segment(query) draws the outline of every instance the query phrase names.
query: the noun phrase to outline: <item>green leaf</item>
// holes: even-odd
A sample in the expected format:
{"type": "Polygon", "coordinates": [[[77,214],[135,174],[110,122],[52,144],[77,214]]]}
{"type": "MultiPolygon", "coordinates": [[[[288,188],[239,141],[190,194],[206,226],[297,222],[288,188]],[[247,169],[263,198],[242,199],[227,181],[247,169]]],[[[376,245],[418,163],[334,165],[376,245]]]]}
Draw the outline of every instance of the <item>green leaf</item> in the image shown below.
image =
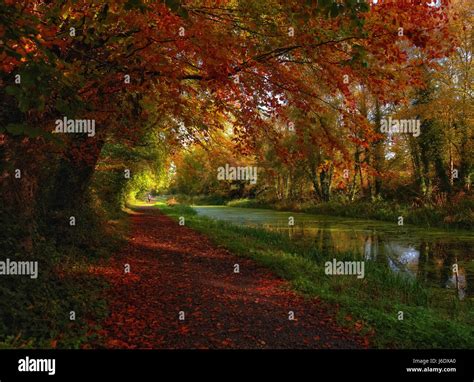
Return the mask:
{"type": "Polygon", "coordinates": [[[21,89],[20,89],[19,85],[10,85],[5,88],[5,92],[10,95],[17,97],[19,97],[21,93],[21,89]]]}
{"type": "Polygon", "coordinates": [[[21,124],[15,123],[11,123],[6,126],[6,130],[11,134],[17,136],[15,135],[20,135],[24,133],[25,129],[28,126],[21,124]]]}
{"type": "Polygon", "coordinates": [[[41,129],[35,128],[29,126],[25,126],[24,130],[24,134],[32,138],[34,138],[45,135],[44,134],[44,133],[41,129]]]}

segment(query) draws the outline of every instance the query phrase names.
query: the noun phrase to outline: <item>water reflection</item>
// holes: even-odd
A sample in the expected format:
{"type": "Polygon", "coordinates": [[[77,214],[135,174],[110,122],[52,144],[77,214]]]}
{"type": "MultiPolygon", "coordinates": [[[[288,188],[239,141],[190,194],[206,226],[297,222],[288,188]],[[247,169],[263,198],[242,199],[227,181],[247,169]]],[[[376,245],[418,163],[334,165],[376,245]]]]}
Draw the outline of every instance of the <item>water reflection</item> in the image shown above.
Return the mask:
{"type": "Polygon", "coordinates": [[[242,224],[264,227],[266,229],[286,233],[291,239],[309,241],[323,257],[331,258],[343,253],[354,253],[369,261],[375,261],[386,264],[390,269],[418,279],[434,287],[452,289],[461,300],[467,296],[474,296],[474,274],[467,267],[474,259],[472,251],[473,238],[459,240],[455,236],[441,233],[437,235],[427,231],[412,229],[401,230],[393,225],[381,222],[359,221],[352,219],[338,220],[334,218],[303,214],[294,214],[254,209],[244,209],[224,207],[196,207],[198,213],[214,218],[242,224]],[[298,215],[294,226],[288,227],[288,219],[289,215],[298,215]],[[453,273],[453,264],[457,264],[457,273],[453,273]]]}
{"type": "Polygon", "coordinates": [[[462,243],[446,242],[436,240],[429,242],[423,240],[396,238],[381,234],[374,231],[366,232],[341,230],[333,229],[328,225],[314,229],[307,228],[300,231],[298,236],[292,229],[292,238],[311,238],[319,252],[324,256],[330,258],[340,253],[351,252],[361,256],[368,261],[375,261],[386,264],[392,271],[403,273],[411,277],[415,277],[435,287],[454,289],[460,299],[474,294],[471,281],[474,275],[470,275],[464,266],[464,262],[458,260],[455,254],[459,252],[468,254],[469,248],[462,243]],[[453,264],[457,264],[457,274],[453,273],[453,264]]]}

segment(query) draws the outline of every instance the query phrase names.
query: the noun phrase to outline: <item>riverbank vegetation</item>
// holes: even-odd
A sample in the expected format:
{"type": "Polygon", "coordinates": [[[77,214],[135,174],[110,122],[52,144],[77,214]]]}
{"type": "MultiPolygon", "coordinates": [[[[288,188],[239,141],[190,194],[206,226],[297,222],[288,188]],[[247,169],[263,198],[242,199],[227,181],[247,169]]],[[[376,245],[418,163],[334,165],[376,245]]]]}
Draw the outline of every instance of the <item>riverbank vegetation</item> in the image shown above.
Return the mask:
{"type": "MultiPolygon", "coordinates": [[[[386,265],[373,262],[366,262],[366,277],[362,280],[352,276],[329,276],[325,274],[325,263],[327,259],[315,247],[299,241],[290,240],[286,235],[257,228],[240,226],[199,216],[193,209],[185,205],[167,206],[163,201],[156,205],[161,211],[176,219],[184,216],[187,226],[206,234],[218,245],[223,246],[239,256],[248,257],[269,268],[281,277],[289,281],[294,288],[307,296],[318,297],[338,311],[339,322],[352,330],[356,329],[370,335],[371,339],[371,346],[385,348],[470,348],[474,342],[474,301],[467,300],[460,303],[456,296],[448,291],[430,288],[405,275],[392,272],[386,265]],[[401,311],[404,319],[399,319],[401,311]]],[[[361,259],[350,252],[342,256],[338,256],[338,260],[354,261],[361,259]]]]}
{"type": "Polygon", "coordinates": [[[408,204],[398,203],[381,199],[349,201],[334,200],[327,202],[318,202],[313,200],[305,201],[272,201],[259,198],[246,198],[230,199],[220,195],[210,196],[192,196],[179,194],[173,196],[180,202],[191,205],[226,205],[230,207],[271,209],[281,211],[304,212],[314,214],[370,219],[392,222],[397,222],[401,215],[404,219],[404,223],[406,223],[428,228],[433,227],[454,230],[460,229],[465,230],[472,230],[474,222],[474,202],[472,198],[462,198],[462,200],[453,200],[437,206],[430,204],[423,205],[416,208],[408,204]]]}

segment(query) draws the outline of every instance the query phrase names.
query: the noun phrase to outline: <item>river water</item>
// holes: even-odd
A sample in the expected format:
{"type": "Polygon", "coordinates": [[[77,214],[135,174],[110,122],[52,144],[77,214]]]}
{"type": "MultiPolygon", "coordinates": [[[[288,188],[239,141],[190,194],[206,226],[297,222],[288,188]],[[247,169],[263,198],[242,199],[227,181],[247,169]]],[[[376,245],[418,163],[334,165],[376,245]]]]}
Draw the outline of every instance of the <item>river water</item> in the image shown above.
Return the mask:
{"type": "Polygon", "coordinates": [[[343,253],[356,253],[367,261],[381,262],[395,272],[401,272],[437,288],[446,288],[458,295],[459,299],[474,298],[474,233],[467,231],[450,232],[434,229],[426,229],[408,225],[398,226],[397,222],[392,223],[370,220],[267,210],[268,209],[239,208],[223,206],[193,206],[199,215],[236,224],[253,226],[286,233],[292,240],[303,240],[316,247],[318,251],[329,259],[343,253]],[[458,273],[453,272],[453,264],[457,264],[458,273]],[[290,227],[291,217],[294,221],[294,225],[290,227]]]}

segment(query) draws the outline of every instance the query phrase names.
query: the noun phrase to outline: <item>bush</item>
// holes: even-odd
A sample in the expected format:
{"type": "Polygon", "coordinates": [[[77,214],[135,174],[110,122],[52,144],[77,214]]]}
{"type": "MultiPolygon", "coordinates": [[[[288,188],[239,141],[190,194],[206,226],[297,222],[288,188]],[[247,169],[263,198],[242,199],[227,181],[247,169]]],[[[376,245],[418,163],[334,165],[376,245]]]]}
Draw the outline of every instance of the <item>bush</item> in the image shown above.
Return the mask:
{"type": "Polygon", "coordinates": [[[112,233],[105,222],[106,214],[103,210],[95,210],[90,201],[73,210],[65,211],[46,211],[45,216],[38,220],[37,230],[33,235],[33,249],[28,253],[17,248],[16,239],[22,237],[22,226],[11,216],[2,215],[0,237],[0,260],[4,261],[6,258],[31,261],[38,261],[38,279],[32,279],[27,276],[0,276],[0,348],[23,347],[43,348],[48,347],[78,348],[86,338],[87,332],[91,329],[89,322],[97,320],[106,314],[106,306],[100,295],[106,284],[88,272],[90,264],[117,249],[122,243],[121,237],[116,231],[112,233]],[[75,216],[77,224],[73,227],[69,225],[69,216],[75,216]],[[76,321],[69,320],[70,311],[75,311],[76,321]],[[3,240],[6,234],[12,240],[3,240]]]}

